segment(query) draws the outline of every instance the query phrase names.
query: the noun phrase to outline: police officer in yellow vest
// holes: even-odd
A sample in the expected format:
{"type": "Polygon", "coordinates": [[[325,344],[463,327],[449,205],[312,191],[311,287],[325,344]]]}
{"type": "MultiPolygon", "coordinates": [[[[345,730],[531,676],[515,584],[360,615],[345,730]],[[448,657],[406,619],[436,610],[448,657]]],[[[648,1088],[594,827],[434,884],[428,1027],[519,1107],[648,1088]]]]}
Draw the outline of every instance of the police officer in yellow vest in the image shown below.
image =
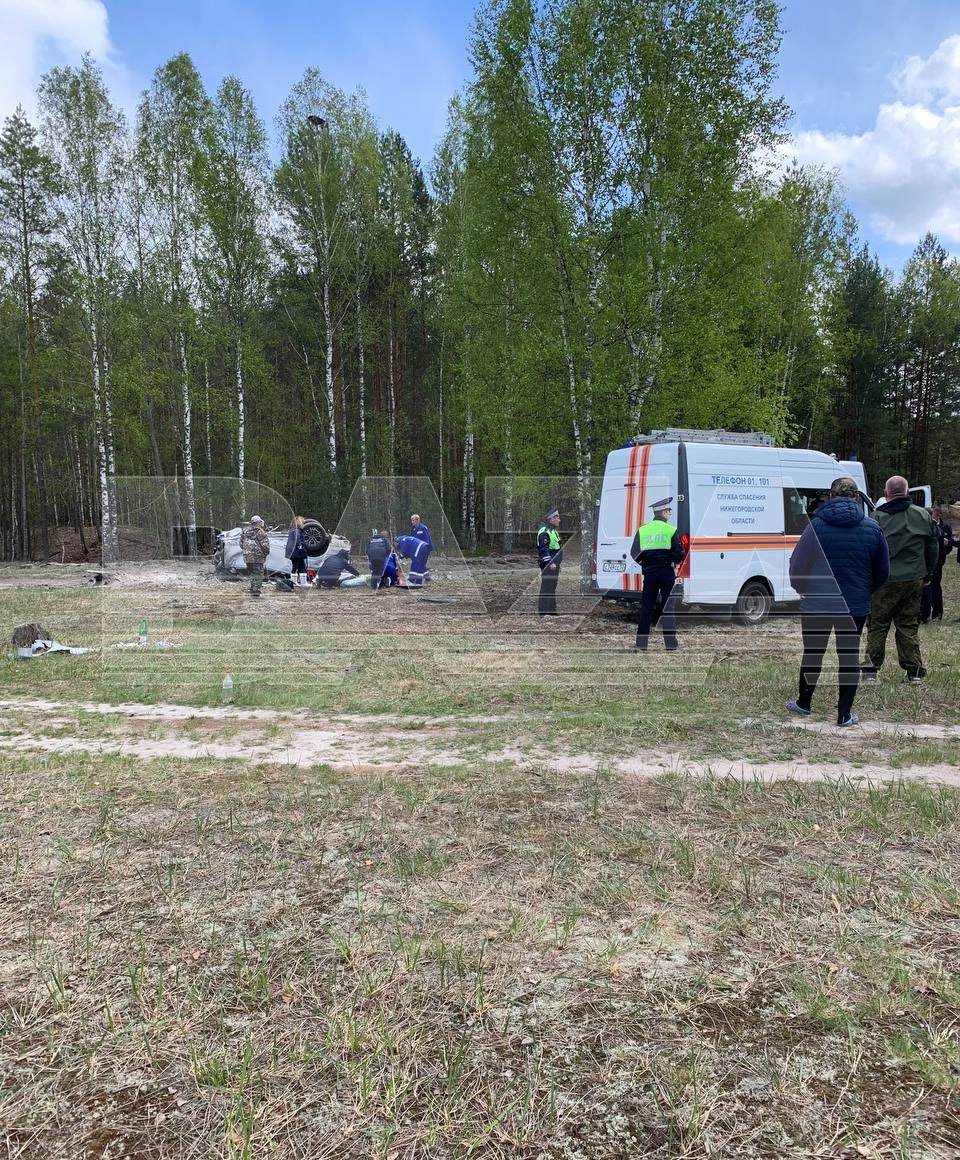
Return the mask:
{"type": "Polygon", "coordinates": [[[559,509],[553,508],[544,516],[544,520],[538,531],[537,543],[538,551],[538,562],[541,572],[541,579],[538,606],[539,616],[557,616],[556,592],[562,558],[562,550],[558,528],[561,523],[559,509]]]}
{"type": "Polygon", "coordinates": [[[676,651],[679,647],[676,628],[676,621],[671,596],[675,581],[675,566],[683,560],[684,554],[679,530],[669,522],[673,497],[668,497],[652,504],[653,518],[638,529],[631,548],[631,558],[641,566],[643,581],[640,616],[636,639],[636,649],[646,652],[651,625],[656,626],[661,617],[665,648],[669,651],[676,651]]]}

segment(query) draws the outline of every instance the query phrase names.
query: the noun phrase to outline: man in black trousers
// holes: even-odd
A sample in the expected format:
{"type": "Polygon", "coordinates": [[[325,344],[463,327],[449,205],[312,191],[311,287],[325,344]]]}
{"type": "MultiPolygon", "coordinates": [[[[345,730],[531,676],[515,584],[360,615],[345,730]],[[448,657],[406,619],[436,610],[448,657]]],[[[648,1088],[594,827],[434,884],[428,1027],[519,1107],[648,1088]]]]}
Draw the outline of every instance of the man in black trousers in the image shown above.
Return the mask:
{"type": "Polygon", "coordinates": [[[790,583],[802,598],[800,606],[803,655],[800,668],[798,696],[784,706],[789,712],[807,717],[813,711],[812,701],[822,669],[823,658],[832,633],[835,639],[838,663],[837,726],[848,727],[859,724],[853,705],[860,677],[860,639],[874,594],[888,581],[890,567],[887,543],[878,523],[864,515],[857,484],[851,477],[840,477],[832,483],[829,500],[819,508],[802,535],[790,558],[790,583]]]}
{"type": "Polygon", "coordinates": [[[540,617],[557,615],[556,591],[558,583],[562,556],[562,549],[558,530],[561,522],[559,510],[553,507],[544,517],[543,522],[538,531],[537,545],[538,549],[538,562],[541,574],[538,610],[540,617]]]}
{"type": "Polygon", "coordinates": [[[684,554],[679,529],[670,523],[673,497],[667,497],[652,504],[653,518],[638,529],[631,547],[631,558],[641,566],[643,581],[640,616],[635,646],[639,651],[647,652],[650,628],[662,619],[662,629],[666,651],[676,651],[679,647],[672,598],[676,565],[682,562],[684,554]]]}

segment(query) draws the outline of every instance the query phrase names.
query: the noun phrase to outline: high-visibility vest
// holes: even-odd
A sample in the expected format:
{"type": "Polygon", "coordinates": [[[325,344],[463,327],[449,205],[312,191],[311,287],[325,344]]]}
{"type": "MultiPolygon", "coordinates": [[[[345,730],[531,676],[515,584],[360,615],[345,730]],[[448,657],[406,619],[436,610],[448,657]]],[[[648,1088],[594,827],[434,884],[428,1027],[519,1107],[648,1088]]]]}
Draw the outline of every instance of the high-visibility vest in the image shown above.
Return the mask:
{"type": "Polygon", "coordinates": [[[545,533],[548,535],[548,545],[551,552],[556,552],[560,550],[561,544],[559,531],[551,526],[543,525],[538,530],[538,537],[545,533]]]}
{"type": "Polygon", "coordinates": [[[658,519],[654,519],[639,528],[636,534],[637,538],[637,555],[646,551],[663,550],[670,550],[673,537],[677,531],[676,527],[658,519]]]}

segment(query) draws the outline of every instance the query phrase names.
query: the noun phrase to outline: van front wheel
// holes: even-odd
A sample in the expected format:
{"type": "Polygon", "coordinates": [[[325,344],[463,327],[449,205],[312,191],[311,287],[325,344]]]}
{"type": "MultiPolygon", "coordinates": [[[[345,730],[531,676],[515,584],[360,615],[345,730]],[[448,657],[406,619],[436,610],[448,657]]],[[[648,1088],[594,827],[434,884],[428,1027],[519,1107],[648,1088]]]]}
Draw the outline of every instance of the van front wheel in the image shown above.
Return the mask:
{"type": "Polygon", "coordinates": [[[752,627],[759,625],[769,615],[772,603],[770,591],[762,581],[752,580],[745,583],[738,596],[734,612],[734,619],[743,626],[752,627]]]}

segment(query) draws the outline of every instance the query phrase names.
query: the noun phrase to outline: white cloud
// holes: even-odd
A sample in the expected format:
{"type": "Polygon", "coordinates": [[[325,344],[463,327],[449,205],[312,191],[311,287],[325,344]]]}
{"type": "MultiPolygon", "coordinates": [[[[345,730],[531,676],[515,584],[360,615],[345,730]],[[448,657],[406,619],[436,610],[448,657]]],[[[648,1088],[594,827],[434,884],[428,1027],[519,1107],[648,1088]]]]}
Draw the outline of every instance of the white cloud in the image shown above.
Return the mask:
{"type": "Polygon", "coordinates": [[[891,79],[899,95],[906,100],[927,104],[952,101],[960,98],[960,34],[945,38],[929,57],[910,56],[900,68],[894,71],[891,79]]]}
{"type": "Polygon", "coordinates": [[[108,14],[103,0],[0,0],[0,119],[8,117],[20,103],[31,113],[35,106],[36,87],[44,71],[55,64],[76,63],[84,52],[90,52],[100,63],[109,63],[112,51],[108,28],[108,14]]]}
{"type": "Polygon", "coordinates": [[[785,153],[804,164],[825,166],[837,170],[849,197],[867,214],[871,227],[886,240],[899,244],[913,245],[930,229],[945,243],[960,243],[960,36],[950,36],[927,58],[912,56],[890,78],[898,99],[880,105],[873,127],[861,134],[830,133],[817,130],[800,131],[785,147],[785,153]]]}

